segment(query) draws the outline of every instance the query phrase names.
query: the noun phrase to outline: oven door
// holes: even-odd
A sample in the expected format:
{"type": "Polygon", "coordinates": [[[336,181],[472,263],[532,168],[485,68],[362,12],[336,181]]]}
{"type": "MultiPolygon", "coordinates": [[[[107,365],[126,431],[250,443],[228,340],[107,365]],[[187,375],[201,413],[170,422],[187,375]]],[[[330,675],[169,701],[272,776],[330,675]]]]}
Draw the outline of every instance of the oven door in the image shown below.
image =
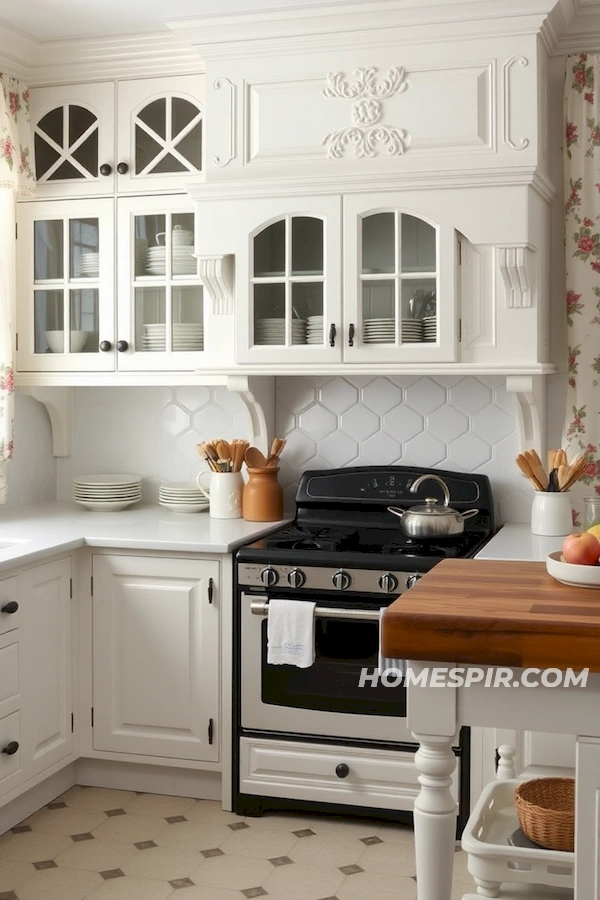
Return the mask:
{"type": "MultiPolygon", "coordinates": [[[[385,687],[379,680],[376,686],[368,679],[360,686],[362,670],[366,668],[370,675],[378,664],[379,632],[378,611],[383,604],[381,598],[346,604],[353,618],[339,618],[344,606],[338,595],[318,596],[317,603],[320,612],[330,608],[334,616],[320,615],[315,620],[315,664],[306,669],[285,665],[267,664],[267,616],[252,613],[252,603],[261,608],[269,597],[265,595],[241,593],[241,726],[246,731],[256,730],[306,736],[316,736],[400,743],[415,743],[406,725],[406,692],[402,685],[385,687]],[[360,617],[360,610],[365,611],[365,618],[360,617]]],[[[294,593],[294,600],[303,598],[294,593]]]]}

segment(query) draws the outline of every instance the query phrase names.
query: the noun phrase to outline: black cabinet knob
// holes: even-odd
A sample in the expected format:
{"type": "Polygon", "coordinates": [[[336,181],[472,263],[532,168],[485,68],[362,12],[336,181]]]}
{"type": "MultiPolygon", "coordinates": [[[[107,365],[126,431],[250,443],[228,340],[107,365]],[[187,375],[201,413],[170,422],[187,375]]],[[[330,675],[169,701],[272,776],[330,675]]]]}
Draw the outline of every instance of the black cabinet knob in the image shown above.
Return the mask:
{"type": "Polygon", "coordinates": [[[129,345],[127,341],[123,340],[119,340],[116,346],[118,351],[120,352],[124,352],[128,350],[129,345]]]}
{"type": "Polygon", "coordinates": [[[0,613],[12,614],[16,613],[19,607],[17,601],[9,601],[0,608],[0,613]]]}
{"type": "Polygon", "coordinates": [[[350,770],[347,764],[340,763],[336,766],[335,773],[337,777],[341,779],[346,778],[349,774],[350,770]]]}
{"type": "Polygon", "coordinates": [[[128,172],[129,168],[128,164],[123,162],[121,162],[117,164],[117,172],[122,175],[126,174],[128,172]]]}
{"type": "Polygon", "coordinates": [[[109,341],[104,340],[100,342],[99,347],[100,351],[105,352],[109,352],[112,348],[112,343],[109,341]]]}
{"type": "Polygon", "coordinates": [[[350,348],[354,346],[354,344],[355,326],[351,323],[349,326],[348,342],[350,348]]]}
{"type": "Polygon", "coordinates": [[[3,748],[1,752],[7,755],[14,755],[18,751],[19,747],[19,743],[15,741],[11,741],[3,748]]]}
{"type": "Polygon", "coordinates": [[[332,323],[330,327],[329,334],[329,342],[331,347],[335,347],[336,329],[336,325],[332,323]]]}
{"type": "Polygon", "coordinates": [[[112,167],[109,163],[105,163],[100,166],[99,172],[100,171],[101,176],[109,176],[112,172],[112,167]]]}

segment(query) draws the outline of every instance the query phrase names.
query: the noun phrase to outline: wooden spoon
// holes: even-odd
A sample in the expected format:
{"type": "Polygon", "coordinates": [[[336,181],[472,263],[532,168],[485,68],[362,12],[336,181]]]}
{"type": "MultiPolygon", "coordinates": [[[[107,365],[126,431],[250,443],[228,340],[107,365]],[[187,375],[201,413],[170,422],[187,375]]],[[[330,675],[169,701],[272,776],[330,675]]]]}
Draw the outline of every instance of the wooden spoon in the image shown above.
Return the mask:
{"type": "Polygon", "coordinates": [[[245,452],[245,461],[248,468],[265,468],[267,460],[262,452],[257,447],[248,447],[245,452]]]}
{"type": "Polygon", "coordinates": [[[218,455],[219,463],[223,465],[225,471],[229,471],[231,459],[232,459],[230,446],[228,442],[224,440],[219,440],[216,444],[215,448],[218,455]]]}

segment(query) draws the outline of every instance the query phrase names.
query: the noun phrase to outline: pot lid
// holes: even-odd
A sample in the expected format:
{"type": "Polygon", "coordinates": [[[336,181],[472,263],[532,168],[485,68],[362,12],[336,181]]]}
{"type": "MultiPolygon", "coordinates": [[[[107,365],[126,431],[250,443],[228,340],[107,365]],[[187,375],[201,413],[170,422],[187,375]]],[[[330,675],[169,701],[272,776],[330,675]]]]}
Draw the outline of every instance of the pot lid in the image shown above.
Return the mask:
{"type": "Polygon", "coordinates": [[[459,515],[458,511],[443,504],[440,504],[436,498],[425,498],[425,505],[413,507],[408,510],[406,514],[432,517],[449,516],[454,516],[459,515]]]}

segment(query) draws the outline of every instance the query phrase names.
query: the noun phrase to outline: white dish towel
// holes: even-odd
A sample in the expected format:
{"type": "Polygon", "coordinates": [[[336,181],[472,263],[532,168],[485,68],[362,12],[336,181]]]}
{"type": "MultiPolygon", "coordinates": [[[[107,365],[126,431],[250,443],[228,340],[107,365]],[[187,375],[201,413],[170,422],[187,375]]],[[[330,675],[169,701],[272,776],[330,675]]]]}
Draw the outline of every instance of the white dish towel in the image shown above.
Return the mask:
{"type": "Polygon", "coordinates": [[[271,599],[268,605],[267,642],[267,663],[274,665],[288,664],[303,668],[311,667],[315,660],[315,622],[314,611],[316,606],[316,602],[279,599],[271,599]]]}
{"type": "Polygon", "coordinates": [[[384,657],[382,653],[381,643],[382,633],[382,620],[386,607],[380,608],[379,617],[379,641],[378,666],[379,674],[388,669],[394,669],[401,673],[403,680],[406,674],[406,660],[393,658],[384,657]]]}

